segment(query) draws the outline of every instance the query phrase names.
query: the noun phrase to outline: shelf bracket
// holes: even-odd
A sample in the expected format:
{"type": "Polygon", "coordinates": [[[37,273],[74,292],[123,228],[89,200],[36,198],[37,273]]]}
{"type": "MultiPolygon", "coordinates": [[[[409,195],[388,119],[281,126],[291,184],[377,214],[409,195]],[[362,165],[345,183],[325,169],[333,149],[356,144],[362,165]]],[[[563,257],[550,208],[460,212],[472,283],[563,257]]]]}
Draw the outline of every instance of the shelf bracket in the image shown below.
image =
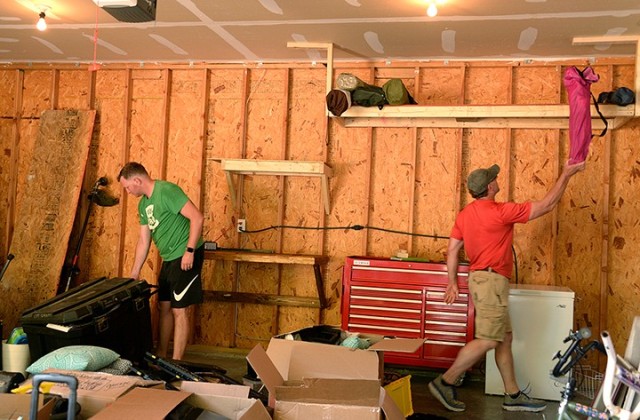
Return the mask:
{"type": "MultiPolygon", "coordinates": [[[[295,48],[314,49],[321,50],[323,49],[327,51],[327,58],[326,81],[325,93],[328,94],[332,90],[333,82],[333,57],[334,43],[306,42],[288,42],[287,45],[288,48],[295,48]]],[[[327,116],[330,116],[329,110],[325,108],[325,112],[327,116]]]]}
{"type": "Polygon", "coordinates": [[[332,175],[332,169],[325,162],[306,161],[270,160],[240,159],[221,159],[221,168],[225,173],[233,205],[237,209],[237,205],[234,184],[232,174],[239,174],[285,176],[313,176],[321,178],[321,189],[325,212],[328,216],[330,212],[330,203],[328,177],[332,175]]]}

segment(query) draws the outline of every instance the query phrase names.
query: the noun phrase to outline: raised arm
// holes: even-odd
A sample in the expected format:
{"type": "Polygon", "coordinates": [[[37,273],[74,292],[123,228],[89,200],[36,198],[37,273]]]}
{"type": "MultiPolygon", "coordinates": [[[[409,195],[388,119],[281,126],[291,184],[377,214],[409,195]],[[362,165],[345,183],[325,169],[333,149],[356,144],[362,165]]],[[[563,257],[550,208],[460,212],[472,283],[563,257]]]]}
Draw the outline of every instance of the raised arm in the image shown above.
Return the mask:
{"type": "Polygon", "coordinates": [[[562,173],[554,185],[547,193],[542,200],[532,202],[531,212],[529,216],[529,220],[532,220],[550,212],[558,203],[566,188],[571,177],[580,171],[584,170],[585,166],[585,161],[574,165],[565,164],[562,173]]]}

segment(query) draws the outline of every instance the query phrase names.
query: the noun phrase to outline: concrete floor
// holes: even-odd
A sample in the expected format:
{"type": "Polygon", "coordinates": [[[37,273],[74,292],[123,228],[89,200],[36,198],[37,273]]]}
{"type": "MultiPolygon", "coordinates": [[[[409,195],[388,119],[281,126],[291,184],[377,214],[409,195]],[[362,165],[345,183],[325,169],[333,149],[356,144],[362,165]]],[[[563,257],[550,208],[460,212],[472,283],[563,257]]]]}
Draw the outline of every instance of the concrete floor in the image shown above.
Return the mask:
{"type": "MultiPolygon", "coordinates": [[[[484,395],[484,375],[479,371],[473,371],[468,374],[463,384],[458,391],[458,398],[467,404],[467,408],[464,412],[456,413],[447,410],[430,394],[426,385],[442,371],[436,370],[410,368],[399,366],[385,366],[385,372],[400,376],[411,375],[411,388],[413,409],[416,414],[415,418],[436,420],[441,419],[489,419],[493,420],[508,419],[553,419],[557,418],[558,403],[549,401],[545,411],[538,413],[512,412],[504,411],[501,406],[503,400],[501,396],[484,395]],[[421,414],[426,416],[417,416],[421,414]]],[[[247,363],[245,359],[247,351],[203,346],[190,346],[185,355],[185,362],[208,365],[212,364],[223,368],[227,371],[226,375],[238,381],[242,381],[242,377],[247,374],[247,363]]],[[[586,398],[577,395],[576,400],[582,403],[590,405],[586,398]]]]}

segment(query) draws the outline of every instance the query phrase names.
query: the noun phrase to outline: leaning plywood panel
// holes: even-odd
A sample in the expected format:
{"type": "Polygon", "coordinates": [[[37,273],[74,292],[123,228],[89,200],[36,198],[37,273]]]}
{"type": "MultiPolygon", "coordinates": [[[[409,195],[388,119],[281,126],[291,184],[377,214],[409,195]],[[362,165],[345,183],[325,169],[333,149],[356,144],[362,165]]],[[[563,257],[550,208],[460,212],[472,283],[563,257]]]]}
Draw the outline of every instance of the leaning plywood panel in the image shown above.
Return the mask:
{"type": "Polygon", "coordinates": [[[20,313],[55,295],[65,254],[68,241],[82,184],[95,115],[95,111],[47,111],[42,114],[35,148],[30,160],[26,183],[27,189],[23,195],[16,222],[16,229],[11,246],[11,251],[15,256],[15,260],[9,267],[2,282],[3,296],[2,317],[8,329],[16,326],[20,313]]]}

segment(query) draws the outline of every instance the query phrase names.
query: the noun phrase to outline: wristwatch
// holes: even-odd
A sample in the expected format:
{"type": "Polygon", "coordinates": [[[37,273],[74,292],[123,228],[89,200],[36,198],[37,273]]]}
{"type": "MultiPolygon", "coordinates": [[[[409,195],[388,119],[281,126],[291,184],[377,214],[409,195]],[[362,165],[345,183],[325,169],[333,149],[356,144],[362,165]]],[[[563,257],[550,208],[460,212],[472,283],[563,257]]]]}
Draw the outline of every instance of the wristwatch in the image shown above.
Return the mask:
{"type": "Polygon", "coordinates": [[[190,247],[187,247],[186,250],[186,252],[190,253],[194,253],[195,249],[194,251],[194,248],[190,247]]]}

